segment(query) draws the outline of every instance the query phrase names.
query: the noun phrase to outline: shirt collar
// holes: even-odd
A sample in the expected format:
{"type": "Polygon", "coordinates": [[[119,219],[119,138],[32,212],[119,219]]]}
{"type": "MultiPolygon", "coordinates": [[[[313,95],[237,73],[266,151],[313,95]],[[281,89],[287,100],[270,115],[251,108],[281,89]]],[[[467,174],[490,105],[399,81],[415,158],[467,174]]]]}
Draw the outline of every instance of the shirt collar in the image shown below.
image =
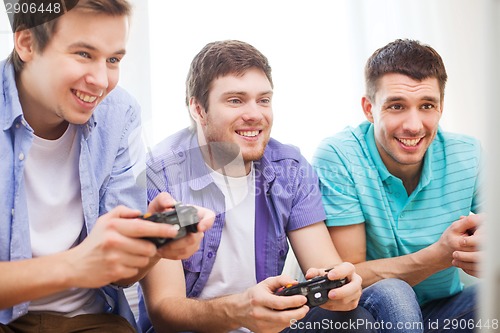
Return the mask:
{"type": "MultiPolygon", "coordinates": [[[[263,176],[265,181],[264,184],[264,189],[267,193],[270,187],[270,186],[275,179],[276,175],[273,165],[271,161],[275,152],[272,148],[271,150],[269,143],[267,144],[263,157],[259,160],[254,163],[257,172],[263,176]]],[[[271,142],[272,138],[270,141],[271,142]]]]}
{"type": "MultiPolygon", "coordinates": [[[[189,150],[185,152],[185,157],[190,166],[196,166],[194,167],[189,167],[190,177],[188,181],[190,188],[193,190],[200,190],[215,182],[210,174],[211,170],[207,166],[204,159],[199,145],[197,136],[195,131],[194,134],[190,138],[189,150]]],[[[175,154],[179,155],[180,152],[174,151],[177,149],[173,149],[175,154]]]]}
{"type": "MultiPolygon", "coordinates": [[[[155,173],[159,173],[164,169],[169,168],[175,165],[182,169],[183,174],[188,175],[185,179],[190,189],[198,191],[207,187],[214,182],[211,174],[211,169],[207,167],[198,142],[196,131],[186,129],[173,136],[173,143],[166,144],[169,149],[157,150],[152,152],[146,166],[155,173]]],[[[273,150],[267,145],[264,156],[260,160],[254,161],[253,167],[255,168],[256,177],[262,174],[266,183],[266,192],[269,188],[269,184],[275,179],[275,172],[272,164],[269,160],[273,160],[273,150]]]]}
{"type": "MultiPolygon", "coordinates": [[[[195,147],[195,149],[190,149],[188,155],[190,158],[189,165],[194,165],[198,167],[194,168],[190,168],[191,177],[189,183],[190,188],[194,190],[199,190],[215,182],[210,174],[211,169],[207,167],[198,144],[197,136],[196,134],[191,137],[190,143],[190,147],[195,147]]],[[[270,185],[276,177],[274,169],[271,162],[269,161],[268,157],[272,155],[272,151],[268,145],[262,158],[254,162],[253,165],[257,174],[262,174],[265,180],[265,191],[268,191],[270,185]]]]}
{"type": "MultiPolygon", "coordinates": [[[[395,177],[387,169],[381,158],[376,145],[374,135],[374,127],[371,123],[365,135],[365,139],[367,146],[368,152],[374,163],[378,171],[382,181],[387,180],[390,176],[395,177]]],[[[424,156],[424,162],[422,171],[418,187],[423,187],[427,185],[430,181],[432,177],[432,164],[434,148],[434,140],[427,150],[424,156]]]]}
{"type": "Polygon", "coordinates": [[[13,65],[5,59],[4,61],[0,62],[0,70],[2,74],[2,81],[0,86],[2,95],[0,95],[0,105],[2,105],[2,126],[3,130],[7,130],[13,126],[15,122],[22,114],[22,109],[19,100],[18,92],[16,84],[14,69],[13,65]]]}
{"type": "Polygon", "coordinates": [[[365,139],[368,151],[368,152],[378,171],[382,181],[386,180],[392,176],[385,165],[381,158],[380,154],[377,148],[374,136],[374,128],[373,124],[370,124],[367,131],[365,135],[365,139]]]}
{"type": "Polygon", "coordinates": [[[427,186],[430,182],[432,178],[432,165],[434,157],[434,149],[435,143],[436,138],[435,137],[432,143],[431,143],[426,152],[424,156],[424,162],[422,172],[419,183],[419,187],[423,187],[427,186]]]}

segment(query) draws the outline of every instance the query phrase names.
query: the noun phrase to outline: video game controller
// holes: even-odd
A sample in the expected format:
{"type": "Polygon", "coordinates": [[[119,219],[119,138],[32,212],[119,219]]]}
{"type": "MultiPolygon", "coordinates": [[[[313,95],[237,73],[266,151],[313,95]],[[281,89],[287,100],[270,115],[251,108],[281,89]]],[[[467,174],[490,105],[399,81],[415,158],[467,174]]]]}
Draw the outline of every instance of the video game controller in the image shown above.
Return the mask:
{"type": "Polygon", "coordinates": [[[178,232],[174,238],[159,238],[147,237],[146,239],[154,243],[157,247],[161,247],[171,241],[179,239],[186,236],[189,233],[197,233],[197,226],[199,221],[196,208],[188,205],[182,205],[181,203],[177,203],[174,209],[169,211],[158,213],[148,213],[138,217],[142,219],[160,223],[164,223],[177,226],[178,232]]]}
{"type": "Polygon", "coordinates": [[[345,278],[337,280],[329,280],[326,274],[323,276],[319,276],[297,284],[298,285],[288,285],[284,287],[279,288],[275,293],[276,295],[285,296],[299,295],[303,295],[307,297],[307,301],[306,305],[310,307],[310,308],[324,304],[328,301],[328,292],[332,289],[337,288],[343,286],[347,282],[345,278]]]}

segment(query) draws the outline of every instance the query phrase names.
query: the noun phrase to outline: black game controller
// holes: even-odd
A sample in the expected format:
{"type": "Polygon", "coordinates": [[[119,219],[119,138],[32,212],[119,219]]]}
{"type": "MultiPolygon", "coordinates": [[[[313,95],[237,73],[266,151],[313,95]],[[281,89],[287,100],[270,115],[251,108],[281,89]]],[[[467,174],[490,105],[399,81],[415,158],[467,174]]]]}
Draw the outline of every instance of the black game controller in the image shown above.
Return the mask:
{"type": "Polygon", "coordinates": [[[192,206],[184,205],[177,203],[174,209],[169,211],[158,213],[148,213],[138,217],[142,219],[160,223],[164,223],[177,226],[178,232],[174,238],[159,238],[147,237],[146,239],[152,242],[158,247],[160,247],[171,241],[184,237],[189,233],[193,233],[197,232],[197,226],[199,221],[196,208],[192,206]]]}
{"type": "Polygon", "coordinates": [[[298,285],[288,285],[284,287],[279,288],[275,293],[276,295],[285,296],[299,295],[303,295],[307,297],[307,301],[306,305],[310,307],[310,308],[324,304],[328,301],[328,292],[332,289],[337,288],[342,286],[346,283],[346,279],[333,280],[329,280],[326,275],[322,276],[319,276],[297,284],[298,285]]]}

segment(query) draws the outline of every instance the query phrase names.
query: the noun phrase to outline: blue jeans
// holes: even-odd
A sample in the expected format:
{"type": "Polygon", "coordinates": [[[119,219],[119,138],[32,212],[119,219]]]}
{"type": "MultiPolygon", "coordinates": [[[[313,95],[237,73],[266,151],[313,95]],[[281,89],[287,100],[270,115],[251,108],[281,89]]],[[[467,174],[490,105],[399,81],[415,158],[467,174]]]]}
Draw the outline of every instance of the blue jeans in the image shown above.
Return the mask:
{"type": "Polygon", "coordinates": [[[459,329],[468,321],[473,322],[476,309],[476,288],[473,286],[454,296],[430,302],[421,307],[411,286],[402,280],[394,279],[384,279],[364,289],[360,301],[360,305],[369,311],[375,319],[377,324],[377,331],[381,333],[390,332],[412,333],[433,332],[473,332],[473,329],[459,329]]]}
{"type": "Polygon", "coordinates": [[[375,321],[372,315],[365,309],[359,306],[357,308],[351,311],[329,311],[318,307],[312,308],[304,318],[296,322],[292,322],[289,328],[284,329],[281,333],[312,333],[329,332],[356,333],[360,332],[371,333],[375,333],[378,331],[368,328],[374,325],[375,321]]]}
{"type": "Polygon", "coordinates": [[[425,325],[425,332],[470,332],[474,332],[474,325],[478,322],[476,321],[477,307],[477,286],[473,285],[466,288],[461,292],[451,297],[432,301],[422,306],[422,313],[425,325]]]}

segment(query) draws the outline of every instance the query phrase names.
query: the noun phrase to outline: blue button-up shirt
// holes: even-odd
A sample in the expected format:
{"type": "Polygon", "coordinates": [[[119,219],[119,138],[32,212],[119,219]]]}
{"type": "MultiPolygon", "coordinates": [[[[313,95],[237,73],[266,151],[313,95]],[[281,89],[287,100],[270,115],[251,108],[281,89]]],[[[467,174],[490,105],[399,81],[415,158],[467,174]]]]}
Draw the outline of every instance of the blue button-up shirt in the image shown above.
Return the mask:
{"type": "MultiPolygon", "coordinates": [[[[255,258],[256,279],[258,283],[268,277],[281,274],[288,251],[287,233],[324,220],[325,216],[318,185],[318,181],[315,171],[295,147],[284,145],[271,138],[266,148],[263,157],[254,163],[256,184],[255,221],[255,258]]],[[[211,209],[217,213],[213,227],[206,232],[199,250],[192,256],[183,262],[188,297],[197,298],[204,288],[215,262],[225,220],[225,203],[224,196],[215,183],[205,163],[194,131],[185,129],[168,138],[154,149],[148,160],[147,178],[148,196],[150,200],[163,190],[171,193],[174,198],[184,203],[197,205],[211,209]]],[[[140,324],[144,331],[151,327],[142,298],[140,304],[140,324]]],[[[235,156],[228,156],[227,164],[235,157],[238,151],[234,151],[235,156]]]]}
{"type": "MultiPolygon", "coordinates": [[[[85,224],[82,233],[83,237],[89,233],[98,217],[120,204],[144,211],[147,203],[144,182],[139,175],[144,169],[145,152],[140,139],[140,108],[130,95],[120,88],[116,88],[96,109],[89,121],[84,125],[78,126],[77,135],[81,143],[79,166],[81,193],[85,224]]],[[[32,255],[29,233],[29,223],[23,173],[26,158],[28,158],[34,135],[33,130],[24,118],[17,91],[13,66],[3,60],[0,64],[0,72],[2,76],[0,83],[0,211],[0,261],[12,261],[30,259],[32,255]]],[[[102,311],[121,314],[135,326],[132,313],[122,290],[108,286],[100,289],[102,297],[106,300],[107,308],[102,311]]],[[[29,301],[0,311],[0,322],[5,324],[27,313],[29,301]]]]}

